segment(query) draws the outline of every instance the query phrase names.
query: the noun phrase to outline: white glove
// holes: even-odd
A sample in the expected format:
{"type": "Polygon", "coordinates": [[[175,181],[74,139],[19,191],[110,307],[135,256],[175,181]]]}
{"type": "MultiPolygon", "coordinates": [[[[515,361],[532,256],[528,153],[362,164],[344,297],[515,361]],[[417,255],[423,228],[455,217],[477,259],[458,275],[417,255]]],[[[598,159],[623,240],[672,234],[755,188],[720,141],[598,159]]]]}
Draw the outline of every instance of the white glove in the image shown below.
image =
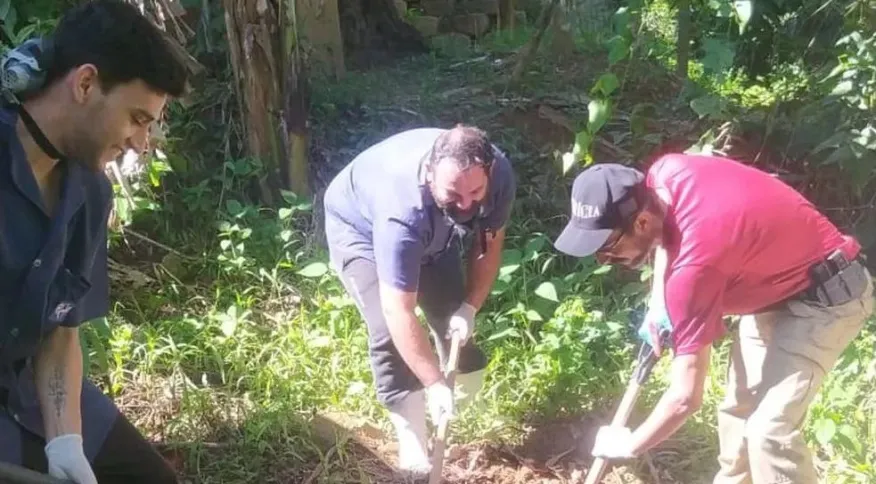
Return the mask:
{"type": "Polygon", "coordinates": [[[454,331],[459,335],[461,343],[464,344],[469,338],[473,332],[476,308],[467,302],[463,302],[457,310],[451,317],[448,324],[448,328],[446,338],[452,338],[454,331]]]}
{"type": "Polygon", "coordinates": [[[601,457],[607,459],[633,459],[635,456],[632,452],[632,433],[629,428],[621,426],[601,426],[597,434],[592,451],[593,457],[601,457]]]}
{"type": "Polygon", "coordinates": [[[47,457],[49,475],[61,479],[68,479],[78,484],[98,484],[90,464],[85,457],[82,441],[82,436],[78,434],[66,434],[53,438],[45,447],[45,453],[47,457]]]}
{"type": "Polygon", "coordinates": [[[445,382],[442,380],[432,384],[426,389],[428,408],[433,424],[438,425],[443,418],[453,418],[454,406],[453,392],[445,382]]]}

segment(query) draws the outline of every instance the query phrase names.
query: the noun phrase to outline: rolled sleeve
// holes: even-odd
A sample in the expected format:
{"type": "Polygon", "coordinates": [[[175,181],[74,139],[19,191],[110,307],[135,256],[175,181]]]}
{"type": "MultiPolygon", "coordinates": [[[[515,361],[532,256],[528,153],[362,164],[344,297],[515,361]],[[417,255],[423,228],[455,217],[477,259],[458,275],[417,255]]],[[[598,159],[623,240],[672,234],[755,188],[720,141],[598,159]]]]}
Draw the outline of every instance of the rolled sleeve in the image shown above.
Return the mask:
{"type": "Polygon", "coordinates": [[[402,291],[413,292],[418,288],[420,265],[425,249],[424,245],[412,226],[396,218],[388,217],[375,222],[373,229],[374,253],[378,276],[380,281],[402,291]]]}
{"type": "Polygon", "coordinates": [[[722,308],[724,291],[726,286],[726,277],[718,271],[704,266],[686,266],[673,270],[665,285],[665,296],[667,309],[673,329],[673,341],[676,355],[693,354],[721,337],[726,330],[722,321],[723,312],[722,308]]]}

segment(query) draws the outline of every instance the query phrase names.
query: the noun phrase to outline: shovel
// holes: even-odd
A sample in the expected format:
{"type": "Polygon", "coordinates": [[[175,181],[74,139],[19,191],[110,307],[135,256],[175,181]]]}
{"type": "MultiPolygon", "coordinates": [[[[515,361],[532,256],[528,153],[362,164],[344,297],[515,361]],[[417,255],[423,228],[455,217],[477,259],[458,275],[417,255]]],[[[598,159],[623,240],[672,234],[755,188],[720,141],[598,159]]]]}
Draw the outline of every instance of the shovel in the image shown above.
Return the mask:
{"type": "MultiPolygon", "coordinates": [[[[611,426],[625,426],[642,387],[649,377],[658,358],[655,354],[650,344],[643,342],[639,351],[633,373],[620,403],[611,422],[611,426]]],[[[585,480],[585,484],[595,484],[599,482],[609,463],[603,458],[596,458],[589,470],[585,480]]],[[[669,339],[669,331],[662,331],[660,337],[662,346],[666,349],[669,339]]]]}
{"type": "MultiPolygon", "coordinates": [[[[438,424],[432,454],[430,475],[429,476],[429,484],[437,484],[441,482],[446,439],[450,421],[450,417],[444,415],[438,424]]],[[[447,363],[445,370],[445,376],[448,386],[453,390],[455,386],[455,378],[461,342],[456,333],[453,333],[452,340],[447,363]]]]}
{"type": "Polygon", "coordinates": [[[0,484],[76,484],[72,481],[65,479],[59,479],[46,474],[41,473],[16,465],[4,462],[0,462],[0,484]]]}

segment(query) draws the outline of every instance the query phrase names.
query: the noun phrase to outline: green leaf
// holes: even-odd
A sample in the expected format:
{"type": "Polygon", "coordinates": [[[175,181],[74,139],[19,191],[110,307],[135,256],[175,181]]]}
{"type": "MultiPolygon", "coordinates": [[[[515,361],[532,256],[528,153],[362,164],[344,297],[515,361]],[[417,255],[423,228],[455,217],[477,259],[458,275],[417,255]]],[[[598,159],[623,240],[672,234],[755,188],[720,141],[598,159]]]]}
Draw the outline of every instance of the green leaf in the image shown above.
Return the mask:
{"type": "Polygon", "coordinates": [[[502,266],[499,271],[499,277],[509,276],[518,270],[521,264],[508,264],[502,266]]]}
{"type": "Polygon", "coordinates": [[[630,24],[632,17],[628,7],[622,6],[615,11],[612,20],[614,32],[620,36],[631,34],[630,24]]]}
{"type": "Polygon", "coordinates": [[[315,262],[308,265],[296,273],[302,276],[309,278],[317,278],[322,276],[328,272],[328,267],[326,263],[320,262],[315,262]]]}
{"type": "Polygon", "coordinates": [[[499,332],[494,334],[487,338],[487,341],[492,341],[508,337],[519,337],[520,335],[519,331],[515,328],[511,327],[499,332]]]}
{"type": "Polygon", "coordinates": [[[590,151],[592,142],[592,134],[587,130],[581,130],[576,135],[572,153],[574,156],[576,162],[582,160],[585,156],[590,151]]]}
{"type": "Polygon", "coordinates": [[[826,418],[821,418],[813,424],[816,439],[823,446],[828,444],[833,438],[836,433],[837,428],[836,424],[832,419],[826,418]]]}
{"type": "Polygon", "coordinates": [[[611,102],[607,99],[594,99],[589,102],[588,107],[589,120],[588,121],[588,130],[591,135],[595,134],[602,128],[609,118],[611,114],[611,102]]]}
{"type": "Polygon", "coordinates": [[[609,49],[609,56],[608,54],[609,65],[612,66],[627,57],[630,45],[629,40],[620,36],[614,36],[607,42],[609,49]]]}
{"type": "Polygon", "coordinates": [[[236,329],[238,321],[235,317],[227,316],[222,317],[222,322],[220,328],[222,332],[225,337],[232,337],[236,329]]]}
{"type": "Polygon", "coordinates": [[[543,282],[534,290],[535,294],[544,299],[549,300],[555,302],[559,302],[555,285],[550,282],[543,282]]]}
{"type": "Polygon", "coordinates": [[[700,118],[707,117],[711,119],[720,118],[723,116],[723,111],[724,103],[717,96],[707,95],[691,100],[690,103],[690,107],[700,118]]]}
{"type": "Polygon", "coordinates": [[[733,65],[735,57],[735,50],[732,43],[722,38],[708,38],[703,40],[703,50],[705,54],[702,60],[703,67],[708,71],[722,77],[733,65]]]}
{"type": "Polygon", "coordinates": [[[612,73],[604,73],[599,78],[591,91],[592,94],[599,93],[606,97],[610,96],[620,85],[620,83],[616,75],[612,73]]]}
{"type": "Polygon", "coordinates": [[[735,0],[734,5],[739,27],[739,33],[743,34],[752,17],[753,11],[753,4],[751,0],[735,0]]]}
{"type": "Polygon", "coordinates": [[[570,169],[576,164],[577,160],[576,155],[572,152],[568,152],[563,154],[562,159],[562,171],[563,175],[567,174],[570,169]]]}
{"type": "Polygon", "coordinates": [[[599,275],[606,274],[611,271],[612,267],[611,265],[601,265],[592,272],[592,274],[599,275]]]}
{"type": "Polygon", "coordinates": [[[292,214],[293,210],[289,208],[280,208],[278,212],[279,217],[281,220],[285,220],[289,218],[292,214]]]}
{"type": "Polygon", "coordinates": [[[526,315],[527,319],[531,321],[543,321],[543,319],[539,313],[535,311],[530,309],[531,310],[527,310],[526,315]]]}
{"type": "Polygon", "coordinates": [[[854,89],[854,83],[850,80],[843,80],[838,82],[829,95],[834,96],[844,96],[849,93],[854,89]]]}
{"type": "Polygon", "coordinates": [[[222,239],[220,242],[220,248],[223,250],[227,250],[231,247],[232,243],[232,241],[228,239],[222,239]]]}
{"type": "Polygon", "coordinates": [[[237,216],[241,214],[244,210],[242,205],[239,201],[232,199],[226,200],[226,209],[231,216],[237,216]]]}
{"type": "Polygon", "coordinates": [[[539,235],[535,236],[528,241],[524,249],[524,254],[523,259],[527,261],[531,261],[536,259],[546,243],[545,237],[539,235]]]}
{"type": "Polygon", "coordinates": [[[8,14],[11,7],[11,0],[0,0],[0,20],[5,20],[8,14]]]}

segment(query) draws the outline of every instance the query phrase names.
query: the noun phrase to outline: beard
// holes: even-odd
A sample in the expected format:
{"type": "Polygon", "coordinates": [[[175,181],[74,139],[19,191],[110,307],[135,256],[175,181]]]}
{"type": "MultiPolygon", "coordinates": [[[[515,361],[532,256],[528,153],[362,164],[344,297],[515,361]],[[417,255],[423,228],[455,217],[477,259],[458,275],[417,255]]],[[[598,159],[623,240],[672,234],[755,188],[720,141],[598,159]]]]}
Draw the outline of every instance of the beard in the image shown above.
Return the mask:
{"type": "Polygon", "coordinates": [[[443,205],[439,205],[439,207],[447,218],[456,224],[466,224],[475,218],[480,212],[480,203],[475,202],[466,210],[462,210],[455,206],[443,205]]]}

